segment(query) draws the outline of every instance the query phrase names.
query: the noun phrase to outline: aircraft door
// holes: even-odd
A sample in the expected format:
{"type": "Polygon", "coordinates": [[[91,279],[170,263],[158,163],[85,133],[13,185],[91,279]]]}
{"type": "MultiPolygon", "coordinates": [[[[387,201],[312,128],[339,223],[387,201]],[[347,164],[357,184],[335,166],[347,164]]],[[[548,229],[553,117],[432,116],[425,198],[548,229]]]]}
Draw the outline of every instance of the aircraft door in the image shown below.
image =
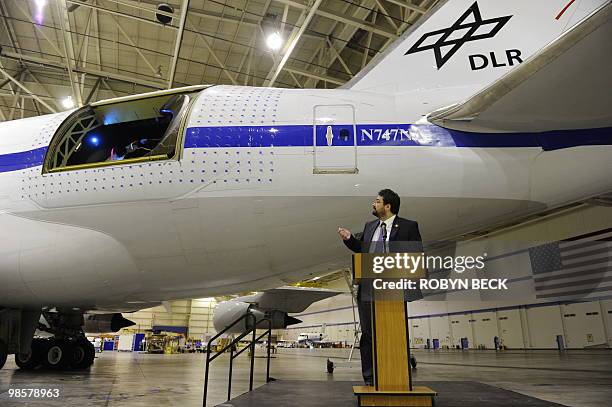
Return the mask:
{"type": "Polygon", "coordinates": [[[357,144],[354,106],[348,105],[318,105],[314,107],[313,143],[314,151],[313,174],[326,174],[343,173],[354,174],[358,172],[357,163],[357,144]]]}

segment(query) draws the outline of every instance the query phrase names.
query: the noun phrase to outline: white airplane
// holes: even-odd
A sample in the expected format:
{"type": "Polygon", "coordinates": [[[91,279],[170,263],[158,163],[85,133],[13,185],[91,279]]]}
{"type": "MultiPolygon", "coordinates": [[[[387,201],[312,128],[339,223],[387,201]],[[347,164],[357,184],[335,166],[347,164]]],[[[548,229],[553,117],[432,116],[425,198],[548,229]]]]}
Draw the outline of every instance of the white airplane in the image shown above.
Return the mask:
{"type": "Polygon", "coordinates": [[[609,0],[473,1],[441,1],[342,89],[283,89],[225,86],[196,86],[97,102],[68,112],[0,123],[0,367],[13,352],[20,367],[36,365],[86,367],[94,360],[82,334],[83,313],[98,314],[97,320],[111,325],[115,313],[143,309],[170,299],[203,297],[270,288],[349,264],[349,255],[335,233],[340,224],[359,231],[375,192],[388,186],[402,196],[402,215],[419,221],[425,241],[444,239],[612,191],[612,177],[611,6],[609,0]],[[55,340],[31,340],[37,327],[55,335],[55,340]],[[41,311],[49,326],[38,326],[41,311]]]}
{"type": "Polygon", "coordinates": [[[303,332],[298,334],[297,343],[301,345],[305,345],[311,347],[324,343],[324,334],[319,332],[303,332]]]}
{"type": "Polygon", "coordinates": [[[315,302],[338,295],[340,291],[325,289],[302,287],[280,287],[249,295],[237,297],[230,300],[221,302],[214,309],[213,324],[218,333],[227,328],[227,333],[231,334],[244,332],[247,328],[252,328],[253,322],[258,328],[265,329],[270,328],[274,329],[285,328],[290,325],[298,324],[303,321],[288,315],[302,312],[315,302]],[[230,325],[248,312],[254,315],[254,320],[244,320],[232,326],[230,325]],[[269,322],[263,321],[266,318],[269,322]]]}

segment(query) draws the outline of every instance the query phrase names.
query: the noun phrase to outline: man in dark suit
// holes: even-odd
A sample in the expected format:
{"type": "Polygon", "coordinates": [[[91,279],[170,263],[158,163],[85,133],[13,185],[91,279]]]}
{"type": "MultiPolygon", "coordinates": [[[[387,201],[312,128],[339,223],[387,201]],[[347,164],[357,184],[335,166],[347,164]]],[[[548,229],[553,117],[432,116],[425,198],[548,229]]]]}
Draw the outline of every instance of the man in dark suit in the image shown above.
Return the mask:
{"type": "MultiPolygon", "coordinates": [[[[358,240],[350,231],[342,227],[338,229],[338,233],[346,246],[355,253],[381,253],[388,252],[411,253],[423,252],[422,241],[417,222],[399,217],[400,198],[395,192],[389,189],[382,189],[372,204],[372,213],[377,219],[365,224],[363,233],[358,240]]],[[[363,281],[359,284],[357,299],[361,328],[360,350],[362,365],[362,373],[366,385],[373,385],[372,338],[371,303],[374,297],[372,281],[363,281]]],[[[423,298],[420,290],[405,290],[404,295],[405,301],[413,301],[423,298]]]]}

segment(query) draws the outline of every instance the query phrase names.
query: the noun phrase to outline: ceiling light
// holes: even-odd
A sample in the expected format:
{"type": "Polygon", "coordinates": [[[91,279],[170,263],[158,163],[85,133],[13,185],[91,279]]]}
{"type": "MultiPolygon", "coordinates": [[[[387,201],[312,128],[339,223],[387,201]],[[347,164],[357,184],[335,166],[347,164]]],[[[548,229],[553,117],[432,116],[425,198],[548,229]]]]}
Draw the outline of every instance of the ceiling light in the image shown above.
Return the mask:
{"type": "Polygon", "coordinates": [[[44,14],[43,10],[47,3],[47,0],[36,0],[35,3],[37,8],[35,18],[36,23],[40,26],[43,22],[44,18],[44,14]]]}
{"type": "Polygon", "coordinates": [[[281,36],[278,32],[274,32],[267,37],[266,42],[267,46],[272,50],[276,51],[276,50],[280,49],[281,46],[283,42],[283,40],[281,36]]]}
{"type": "Polygon", "coordinates": [[[70,109],[74,108],[75,105],[73,100],[71,96],[68,96],[61,101],[62,106],[67,109],[70,109]]]}

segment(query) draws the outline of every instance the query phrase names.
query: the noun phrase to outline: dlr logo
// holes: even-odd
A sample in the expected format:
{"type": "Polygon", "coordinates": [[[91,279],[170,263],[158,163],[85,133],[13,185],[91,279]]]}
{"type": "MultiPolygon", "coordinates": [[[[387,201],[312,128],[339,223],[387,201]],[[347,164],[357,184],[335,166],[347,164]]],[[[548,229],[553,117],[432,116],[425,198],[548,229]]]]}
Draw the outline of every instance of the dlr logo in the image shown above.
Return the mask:
{"type": "Polygon", "coordinates": [[[496,67],[512,66],[516,63],[518,64],[523,62],[521,58],[521,54],[520,50],[516,49],[509,49],[505,50],[505,54],[506,60],[498,62],[498,58],[493,51],[489,52],[489,56],[482,54],[476,54],[468,56],[470,64],[472,70],[478,70],[486,68],[491,62],[491,67],[498,68],[496,67]]]}

